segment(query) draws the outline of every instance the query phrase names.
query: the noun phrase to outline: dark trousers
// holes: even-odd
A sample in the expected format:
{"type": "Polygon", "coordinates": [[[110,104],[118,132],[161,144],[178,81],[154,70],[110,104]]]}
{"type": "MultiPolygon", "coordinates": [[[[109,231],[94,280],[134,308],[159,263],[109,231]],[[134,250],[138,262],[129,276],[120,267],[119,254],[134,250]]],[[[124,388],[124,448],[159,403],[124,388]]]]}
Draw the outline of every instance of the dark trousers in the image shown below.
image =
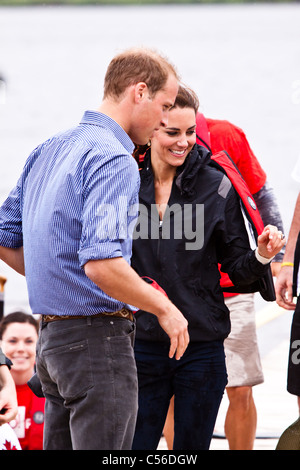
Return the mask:
{"type": "Polygon", "coordinates": [[[288,392],[297,396],[300,396],[300,295],[297,300],[295,311],[293,316],[291,328],[290,343],[289,357],[288,366],[288,371],[287,388],[288,392]]]}
{"type": "Polygon", "coordinates": [[[157,448],[163,429],[171,397],[174,395],[174,409],[175,433],[173,450],[205,450],[209,449],[210,444],[217,415],[227,381],[223,342],[190,343],[182,358],[178,361],[168,357],[169,346],[163,343],[140,341],[135,342],[135,354],[138,372],[139,394],[139,407],[137,423],[133,445],[133,450],[152,450],[157,448]]]}
{"type": "Polygon", "coordinates": [[[133,349],[133,344],[135,325],[131,321],[121,318],[95,318],[89,317],[85,319],[74,319],[57,321],[49,323],[42,323],[37,348],[37,371],[46,398],[44,436],[44,450],[111,450],[130,449],[135,427],[137,408],[137,377],[133,349]]]}

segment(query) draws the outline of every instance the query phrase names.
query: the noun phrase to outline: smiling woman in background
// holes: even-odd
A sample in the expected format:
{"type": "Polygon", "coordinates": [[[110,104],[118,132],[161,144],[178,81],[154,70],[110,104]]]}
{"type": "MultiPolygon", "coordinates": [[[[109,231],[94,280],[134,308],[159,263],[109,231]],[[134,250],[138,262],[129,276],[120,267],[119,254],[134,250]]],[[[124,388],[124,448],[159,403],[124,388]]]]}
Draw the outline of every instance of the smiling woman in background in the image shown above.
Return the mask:
{"type": "Polygon", "coordinates": [[[22,450],[43,450],[43,434],[44,412],[45,399],[36,397],[27,384],[34,373],[36,346],[38,335],[38,323],[32,315],[21,312],[15,312],[4,317],[0,323],[0,338],[2,341],[2,349],[5,354],[12,362],[11,373],[16,386],[18,405],[18,414],[15,420],[10,423],[16,434],[19,440],[22,450]]]}

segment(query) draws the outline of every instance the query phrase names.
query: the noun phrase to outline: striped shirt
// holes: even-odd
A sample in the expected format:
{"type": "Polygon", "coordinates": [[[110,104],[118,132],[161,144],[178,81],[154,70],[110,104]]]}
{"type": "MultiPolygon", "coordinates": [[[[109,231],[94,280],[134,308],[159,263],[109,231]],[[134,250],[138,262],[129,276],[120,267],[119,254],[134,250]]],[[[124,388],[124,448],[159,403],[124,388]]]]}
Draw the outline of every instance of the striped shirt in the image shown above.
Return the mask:
{"type": "Polygon", "coordinates": [[[33,313],[55,315],[91,315],[102,312],[112,312],[120,309],[125,305],[113,299],[100,290],[85,274],[83,267],[88,260],[122,257],[130,264],[132,244],[132,235],[138,211],[139,174],[137,165],[132,155],[134,146],[130,138],[118,124],[107,116],[98,112],[86,111],[79,126],[54,136],[36,148],[29,157],[15,188],[11,192],[0,209],[0,245],[13,248],[24,246],[25,269],[30,305],[33,313]]]}

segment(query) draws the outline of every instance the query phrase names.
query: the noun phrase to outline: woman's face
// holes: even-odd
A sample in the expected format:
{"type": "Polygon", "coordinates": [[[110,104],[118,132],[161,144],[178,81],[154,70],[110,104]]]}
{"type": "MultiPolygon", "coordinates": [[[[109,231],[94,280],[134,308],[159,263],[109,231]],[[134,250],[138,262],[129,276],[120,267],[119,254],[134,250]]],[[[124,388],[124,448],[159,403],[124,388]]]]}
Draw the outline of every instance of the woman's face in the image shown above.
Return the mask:
{"type": "Polygon", "coordinates": [[[13,323],[9,323],[2,336],[2,343],[1,345],[4,353],[13,363],[12,370],[16,372],[24,372],[34,368],[36,352],[36,345],[38,336],[35,327],[29,323],[23,323],[15,322],[13,323]]]}
{"type": "Polygon", "coordinates": [[[183,164],[188,154],[191,150],[196,141],[196,118],[195,111],[191,108],[183,108],[175,107],[169,113],[169,117],[167,126],[161,126],[159,130],[155,131],[154,135],[151,141],[151,158],[157,158],[167,164],[176,167],[183,164]]]}

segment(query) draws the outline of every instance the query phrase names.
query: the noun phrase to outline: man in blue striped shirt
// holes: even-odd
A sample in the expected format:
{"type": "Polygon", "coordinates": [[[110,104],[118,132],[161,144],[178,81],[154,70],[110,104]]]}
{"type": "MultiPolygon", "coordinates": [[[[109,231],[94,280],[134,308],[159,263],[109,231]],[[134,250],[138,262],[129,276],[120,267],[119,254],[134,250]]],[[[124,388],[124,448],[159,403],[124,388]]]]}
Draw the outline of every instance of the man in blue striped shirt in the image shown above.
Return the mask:
{"type": "Polygon", "coordinates": [[[174,102],[178,88],[178,78],[174,69],[168,61],[152,51],[144,50],[129,50],[116,56],[109,65],[104,82],[104,98],[98,110],[86,112],[78,127],[56,135],[37,147],[28,159],[18,182],[0,209],[0,258],[20,273],[26,274],[30,304],[33,313],[43,315],[37,350],[37,371],[46,397],[44,443],[45,449],[130,449],[134,431],[137,405],[137,379],[132,345],[134,326],[130,305],[154,313],[170,338],[170,356],[179,359],[185,350],[189,340],[186,320],[164,295],[139,278],[130,266],[132,234],[138,205],[139,175],[137,165],[132,156],[134,144],[146,144],[156,128],[167,123],[168,111],[174,102]]]}

